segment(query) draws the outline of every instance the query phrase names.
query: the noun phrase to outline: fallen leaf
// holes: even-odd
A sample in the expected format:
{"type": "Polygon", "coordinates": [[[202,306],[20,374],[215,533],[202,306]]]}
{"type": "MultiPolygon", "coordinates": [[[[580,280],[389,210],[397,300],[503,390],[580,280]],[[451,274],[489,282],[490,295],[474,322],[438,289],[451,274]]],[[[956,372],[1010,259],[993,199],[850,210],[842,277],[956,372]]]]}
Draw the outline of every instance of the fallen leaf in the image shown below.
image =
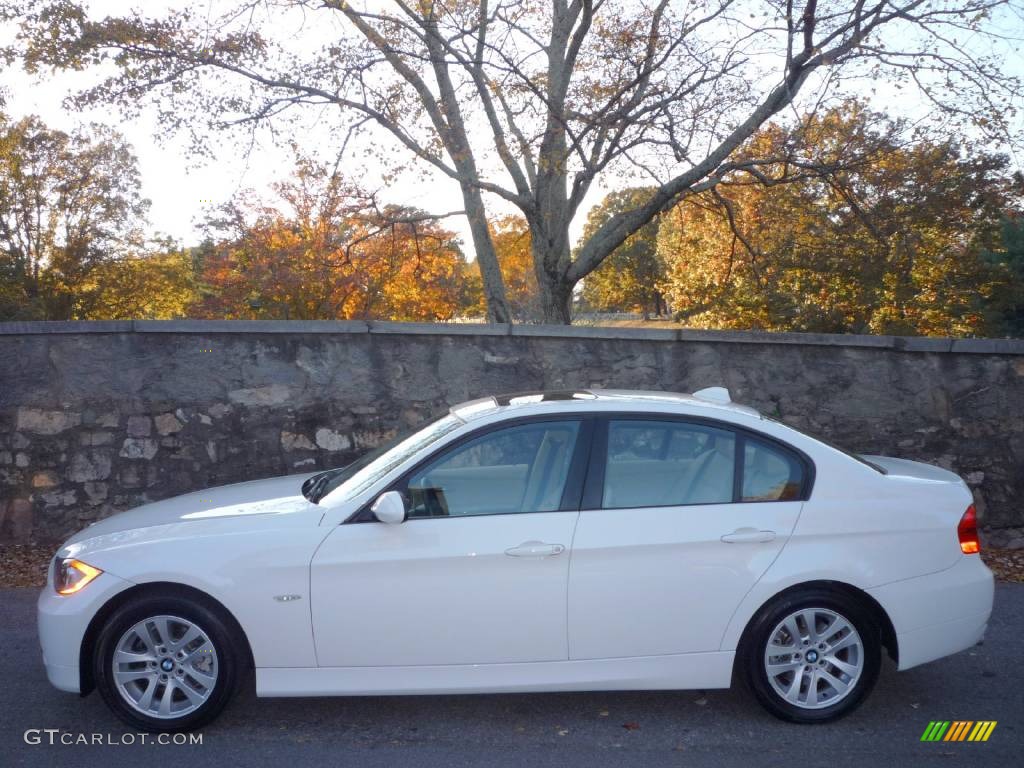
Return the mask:
{"type": "Polygon", "coordinates": [[[601,717],[608,717],[610,712],[606,709],[599,711],[598,716],[601,717]]]}
{"type": "Polygon", "coordinates": [[[640,729],[640,724],[634,721],[623,723],[622,727],[627,730],[631,731],[640,729]]]}
{"type": "Polygon", "coordinates": [[[1016,549],[996,548],[983,546],[981,554],[982,558],[999,580],[1012,582],[1024,583],[1024,549],[1016,549]]]}
{"type": "Polygon", "coordinates": [[[55,548],[49,545],[24,544],[26,545],[8,545],[0,546],[0,587],[41,587],[46,583],[47,571],[54,554],[55,548]]]}

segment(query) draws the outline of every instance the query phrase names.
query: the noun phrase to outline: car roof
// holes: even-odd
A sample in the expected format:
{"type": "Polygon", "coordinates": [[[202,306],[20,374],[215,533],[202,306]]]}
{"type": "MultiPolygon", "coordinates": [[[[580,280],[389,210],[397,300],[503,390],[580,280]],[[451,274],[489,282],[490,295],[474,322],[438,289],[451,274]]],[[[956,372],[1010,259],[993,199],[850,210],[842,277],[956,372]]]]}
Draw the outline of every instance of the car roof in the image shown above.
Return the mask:
{"type": "Polygon", "coordinates": [[[710,387],[692,394],[658,391],[606,389],[541,390],[512,393],[475,399],[452,407],[450,412],[467,422],[500,411],[527,414],[537,413],[549,408],[556,412],[622,410],[626,411],[670,413],[677,410],[691,414],[705,412],[711,415],[729,413],[762,418],[756,409],[732,402],[728,390],[721,387],[710,387]]]}

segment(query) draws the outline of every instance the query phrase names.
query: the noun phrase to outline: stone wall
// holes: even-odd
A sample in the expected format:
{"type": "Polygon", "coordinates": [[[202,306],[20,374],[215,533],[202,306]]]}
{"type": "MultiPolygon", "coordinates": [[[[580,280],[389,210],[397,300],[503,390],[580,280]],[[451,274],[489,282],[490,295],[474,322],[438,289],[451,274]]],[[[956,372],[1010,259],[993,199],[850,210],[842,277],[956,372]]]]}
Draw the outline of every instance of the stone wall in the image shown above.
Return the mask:
{"type": "Polygon", "coordinates": [[[341,465],[388,436],[446,409],[451,404],[486,394],[538,388],[606,387],[685,391],[722,383],[734,398],[857,451],[892,454],[937,463],[961,473],[975,490],[985,525],[1007,527],[1024,525],[1024,341],[947,339],[532,326],[434,325],[350,322],[138,321],[124,322],[0,324],[0,541],[56,541],[94,519],[149,501],[212,485],[341,465]]]}

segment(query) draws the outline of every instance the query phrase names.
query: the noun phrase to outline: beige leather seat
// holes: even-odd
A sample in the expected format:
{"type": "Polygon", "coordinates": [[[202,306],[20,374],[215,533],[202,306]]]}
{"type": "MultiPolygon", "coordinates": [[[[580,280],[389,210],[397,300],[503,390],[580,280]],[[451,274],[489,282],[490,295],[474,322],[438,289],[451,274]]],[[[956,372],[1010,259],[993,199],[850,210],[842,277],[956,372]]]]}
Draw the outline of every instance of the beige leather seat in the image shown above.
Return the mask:
{"type": "Polygon", "coordinates": [[[572,440],[569,431],[560,429],[551,429],[546,431],[533,463],[522,498],[520,510],[524,512],[543,511],[552,511],[558,508],[563,487],[560,481],[565,478],[572,440]]]}
{"type": "Polygon", "coordinates": [[[748,444],[748,454],[744,470],[743,489],[743,498],[750,501],[777,500],[784,498],[791,498],[797,491],[790,483],[791,469],[788,462],[779,454],[762,448],[751,451],[748,444]]]}
{"type": "Polygon", "coordinates": [[[720,436],[713,438],[713,444],[707,451],[691,461],[686,470],[664,494],[659,502],[660,505],[675,505],[731,502],[734,465],[735,442],[732,437],[720,436]]]}

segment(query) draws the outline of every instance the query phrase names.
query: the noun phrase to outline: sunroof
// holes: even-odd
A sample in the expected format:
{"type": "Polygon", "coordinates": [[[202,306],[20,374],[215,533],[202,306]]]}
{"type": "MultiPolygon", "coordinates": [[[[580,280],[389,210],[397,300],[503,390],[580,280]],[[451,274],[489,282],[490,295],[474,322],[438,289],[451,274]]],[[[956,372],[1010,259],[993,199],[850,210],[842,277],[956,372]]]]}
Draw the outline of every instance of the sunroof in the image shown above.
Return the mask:
{"type": "Polygon", "coordinates": [[[520,404],[533,402],[560,401],[579,399],[596,399],[596,395],[586,390],[555,390],[553,391],[527,391],[496,396],[494,400],[500,406],[506,406],[515,403],[520,404]]]}

